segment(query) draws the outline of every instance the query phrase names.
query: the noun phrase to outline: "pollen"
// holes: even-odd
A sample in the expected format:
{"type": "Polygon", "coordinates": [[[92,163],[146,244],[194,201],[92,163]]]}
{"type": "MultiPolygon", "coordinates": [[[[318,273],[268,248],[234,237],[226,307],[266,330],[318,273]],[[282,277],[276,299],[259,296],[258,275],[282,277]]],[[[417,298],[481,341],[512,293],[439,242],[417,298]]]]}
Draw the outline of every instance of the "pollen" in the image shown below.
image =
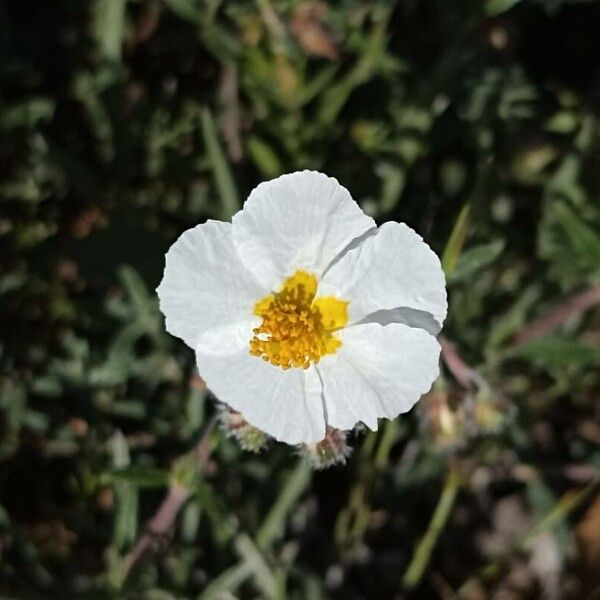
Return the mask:
{"type": "Polygon", "coordinates": [[[348,323],[348,303],[333,296],[316,297],[317,287],[317,280],[315,276],[305,271],[298,271],[284,281],[279,291],[268,295],[257,303],[254,310],[255,314],[262,318],[262,324],[253,330],[254,336],[250,342],[250,353],[283,369],[296,368],[308,369],[311,364],[317,364],[322,356],[335,353],[343,342],[334,334],[348,323]]]}

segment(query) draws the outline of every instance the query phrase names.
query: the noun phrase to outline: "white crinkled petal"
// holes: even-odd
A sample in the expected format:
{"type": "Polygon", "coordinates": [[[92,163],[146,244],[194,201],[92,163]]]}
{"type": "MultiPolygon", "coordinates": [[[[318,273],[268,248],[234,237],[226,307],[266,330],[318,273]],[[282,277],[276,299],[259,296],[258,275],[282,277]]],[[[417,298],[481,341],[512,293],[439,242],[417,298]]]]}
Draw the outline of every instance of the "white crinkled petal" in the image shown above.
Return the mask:
{"type": "MultiPolygon", "coordinates": [[[[168,251],[163,279],[157,289],[161,310],[166,318],[166,329],[172,334],[183,339],[188,346],[195,348],[199,335],[237,323],[249,324],[257,322],[253,310],[255,303],[266,294],[265,288],[260,285],[239,259],[231,239],[231,224],[217,221],[209,221],[184,232],[168,251]]],[[[222,344],[227,345],[227,338],[222,338],[222,344]]]]}
{"type": "Polygon", "coordinates": [[[328,425],[344,430],[349,430],[358,422],[364,422],[370,429],[377,430],[377,417],[395,418],[398,414],[408,412],[424,393],[428,391],[439,373],[439,362],[440,346],[436,339],[424,330],[396,323],[384,326],[374,323],[367,323],[343,329],[339,333],[342,344],[335,354],[323,357],[317,368],[321,378],[325,402],[326,417],[328,425]]]}
{"type": "Polygon", "coordinates": [[[447,312],[447,300],[444,274],[438,257],[414,230],[402,223],[389,222],[382,225],[376,235],[366,238],[361,244],[345,253],[325,274],[319,288],[319,294],[334,294],[349,301],[349,323],[355,323],[378,311],[405,308],[429,313],[441,327],[447,312]]]}
{"type": "Polygon", "coordinates": [[[318,172],[303,171],[285,175],[258,185],[251,193],[242,210],[233,217],[233,239],[240,258],[261,282],[271,290],[276,289],[284,279],[300,269],[307,270],[319,277],[336,256],[354,239],[375,226],[374,221],[364,213],[352,198],[349,192],[334,179],[318,172]]]}
{"type": "Polygon", "coordinates": [[[249,423],[278,440],[291,445],[302,443],[313,443],[325,438],[325,421],[320,380],[313,367],[307,370],[297,369],[284,370],[249,354],[247,343],[231,355],[202,354],[202,348],[198,348],[196,355],[199,373],[215,396],[220,400],[241,413],[249,423]]]}

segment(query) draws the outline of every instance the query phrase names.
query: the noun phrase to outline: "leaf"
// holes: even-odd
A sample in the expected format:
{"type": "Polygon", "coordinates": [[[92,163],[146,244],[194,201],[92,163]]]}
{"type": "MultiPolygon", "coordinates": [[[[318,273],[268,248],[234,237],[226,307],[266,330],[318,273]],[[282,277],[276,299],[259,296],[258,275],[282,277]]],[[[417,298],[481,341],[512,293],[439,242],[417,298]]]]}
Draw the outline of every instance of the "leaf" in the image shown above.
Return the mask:
{"type": "Polygon", "coordinates": [[[253,574],[254,567],[250,563],[243,561],[225,570],[209,584],[198,598],[198,600],[219,600],[223,598],[229,598],[227,592],[235,591],[241,584],[253,574]]]}
{"type": "Polygon", "coordinates": [[[168,472],[158,469],[142,467],[127,467],[118,469],[108,470],[101,474],[99,481],[101,485],[108,485],[120,482],[127,482],[137,487],[150,488],[164,487],[168,485],[169,480],[169,476],[168,472]]]}
{"type": "Polygon", "coordinates": [[[32,381],[31,390],[34,393],[42,396],[51,397],[59,397],[63,392],[63,387],[59,378],[54,375],[49,374],[37,377],[32,381]]]}
{"type": "Polygon", "coordinates": [[[182,537],[188,544],[193,544],[197,534],[200,523],[201,513],[201,508],[198,503],[190,502],[184,506],[182,511],[180,528],[182,537]]]}
{"type": "Polygon", "coordinates": [[[51,120],[54,115],[56,105],[55,101],[48,98],[38,97],[33,97],[14,105],[6,107],[0,113],[0,127],[9,129],[12,128],[22,127],[30,129],[38,126],[43,122],[51,120]]]}
{"type": "Polygon", "coordinates": [[[211,521],[214,529],[213,533],[218,544],[221,545],[231,539],[236,531],[236,525],[234,517],[228,513],[220,497],[216,495],[211,486],[202,480],[196,482],[194,498],[205,512],[211,521]]]}
{"type": "MultiPolygon", "coordinates": [[[[556,506],[558,499],[550,487],[542,480],[534,477],[527,487],[527,496],[530,503],[537,518],[539,519],[552,510],[556,506]]],[[[566,519],[558,519],[553,525],[550,531],[555,537],[557,543],[562,555],[566,553],[569,536],[569,531],[566,519]]]]}
{"type": "Polygon", "coordinates": [[[11,385],[4,388],[0,388],[0,408],[5,413],[3,417],[11,427],[19,428],[26,418],[27,412],[27,395],[25,389],[22,385],[11,385]]]}
{"type": "Polygon", "coordinates": [[[538,247],[540,256],[549,261],[549,277],[556,281],[566,290],[578,286],[583,282],[597,280],[600,276],[600,236],[596,231],[600,225],[600,213],[592,208],[580,210],[576,210],[567,202],[553,198],[548,201],[541,225],[538,238],[538,247]]]}
{"type": "Polygon", "coordinates": [[[111,61],[121,61],[122,45],[125,28],[126,4],[128,0],[96,0],[94,7],[93,29],[100,53],[105,58],[111,61]]]}
{"type": "Polygon", "coordinates": [[[273,573],[267,564],[260,551],[247,534],[241,533],[235,538],[234,545],[237,553],[246,563],[252,565],[253,575],[254,581],[258,589],[263,593],[265,598],[276,598],[277,584],[273,573]]]}
{"type": "Polygon", "coordinates": [[[567,235],[571,242],[573,249],[589,262],[590,265],[600,265],[600,235],[585,223],[579,219],[567,204],[561,202],[556,204],[554,208],[555,213],[558,217],[560,225],[567,235]]]}
{"type": "Polygon", "coordinates": [[[470,204],[465,204],[461,210],[455,224],[447,243],[442,258],[442,267],[447,278],[451,275],[458,263],[470,226],[470,204]]]}
{"type": "Polygon", "coordinates": [[[514,336],[526,323],[530,309],[540,300],[541,292],[537,286],[532,285],[522,289],[521,294],[505,313],[499,316],[493,323],[487,334],[486,348],[485,349],[486,354],[492,351],[500,346],[510,338],[514,336]]]}
{"type": "Polygon", "coordinates": [[[487,15],[491,16],[495,16],[506,12],[518,4],[522,0],[487,0],[485,4],[485,11],[487,15]]]}
{"type": "Polygon", "coordinates": [[[306,104],[318,96],[330,84],[338,72],[339,68],[338,64],[332,64],[324,67],[310,80],[304,84],[302,88],[298,92],[297,102],[299,106],[305,105],[306,104]]]}
{"type": "Polygon", "coordinates": [[[286,518],[297,502],[299,498],[311,481],[312,475],[312,470],[307,461],[299,460],[296,467],[283,484],[281,493],[263,522],[261,527],[256,536],[256,544],[260,550],[268,549],[273,542],[282,534],[286,524],[286,518]]]}
{"type": "Polygon", "coordinates": [[[228,219],[240,208],[239,201],[232,174],[218,139],[216,127],[210,110],[205,106],[201,111],[201,121],[202,133],[208,156],[216,182],[221,201],[221,207],[220,216],[224,219],[228,219]]]}
{"type": "Polygon", "coordinates": [[[207,391],[204,389],[195,389],[191,385],[186,404],[186,415],[185,424],[186,430],[192,433],[198,430],[204,421],[205,411],[205,402],[207,391]]]}
{"type": "Polygon", "coordinates": [[[556,113],[549,118],[545,125],[545,129],[550,132],[560,134],[569,134],[575,131],[579,124],[579,120],[577,114],[571,111],[564,110],[556,113]]]}
{"type": "Polygon", "coordinates": [[[505,245],[504,240],[496,240],[487,244],[483,244],[469,249],[462,254],[454,270],[449,277],[450,282],[466,281],[473,276],[479,271],[492,263],[499,257],[503,250],[505,245]]]}
{"type": "Polygon", "coordinates": [[[164,4],[174,12],[179,17],[194,24],[200,24],[201,18],[201,14],[198,1],[196,0],[164,0],[164,4]]]}
{"type": "MultiPolygon", "coordinates": [[[[142,420],[147,417],[147,405],[143,402],[135,400],[118,400],[112,402],[106,406],[99,406],[100,409],[110,414],[121,417],[131,419],[142,420]]],[[[127,378],[123,375],[123,380],[127,378]]]]}
{"type": "Polygon", "coordinates": [[[381,200],[379,204],[379,211],[384,214],[390,212],[395,208],[401,197],[405,187],[406,181],[406,171],[400,166],[387,162],[383,162],[376,165],[375,172],[382,180],[381,200]]]}
{"type": "Polygon", "coordinates": [[[586,344],[556,336],[552,336],[532,341],[510,352],[510,356],[518,356],[537,364],[550,367],[576,365],[580,368],[594,366],[600,366],[600,347],[586,344]]]}
{"type": "Polygon", "coordinates": [[[283,168],[277,155],[270,146],[259,137],[255,135],[249,137],[247,144],[247,149],[250,157],[264,176],[268,178],[273,178],[279,175],[283,172],[283,168]]]}
{"type": "Polygon", "coordinates": [[[586,193],[581,184],[581,174],[582,168],[581,161],[581,157],[575,153],[567,155],[548,181],[546,192],[547,196],[553,201],[557,199],[568,200],[574,206],[581,207],[586,202],[586,193]]]}
{"type": "MultiPolygon", "coordinates": [[[[139,502],[137,487],[128,481],[117,481],[114,485],[116,503],[113,536],[114,543],[120,550],[134,542],[137,535],[138,508],[139,502]]],[[[113,435],[109,443],[111,451],[113,464],[117,469],[128,467],[130,463],[129,451],[126,439],[120,431],[113,435]]]]}
{"type": "Polygon", "coordinates": [[[391,12],[389,8],[385,8],[379,21],[374,25],[367,39],[362,53],[352,68],[344,75],[330,85],[320,97],[320,105],[317,112],[317,122],[324,127],[329,127],[334,123],[354,90],[382,71],[388,57],[386,53],[387,37],[386,26],[391,12]]]}
{"type": "Polygon", "coordinates": [[[129,265],[121,265],[118,272],[119,277],[132,303],[135,310],[144,313],[148,312],[150,306],[154,307],[154,300],[150,298],[148,291],[144,282],[135,269],[129,265]]]}
{"type": "Polygon", "coordinates": [[[10,522],[10,517],[8,513],[2,504],[0,504],[0,526],[1,528],[5,528],[9,526],[10,522]]]}

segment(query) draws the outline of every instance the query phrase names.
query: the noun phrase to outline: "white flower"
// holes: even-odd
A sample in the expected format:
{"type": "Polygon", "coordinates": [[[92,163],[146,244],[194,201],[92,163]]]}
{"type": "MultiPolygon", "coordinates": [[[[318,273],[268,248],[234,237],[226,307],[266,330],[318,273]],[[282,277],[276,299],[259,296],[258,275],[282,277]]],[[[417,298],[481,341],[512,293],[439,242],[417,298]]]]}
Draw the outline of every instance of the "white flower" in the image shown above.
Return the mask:
{"type": "Polygon", "coordinates": [[[251,424],[279,440],[291,444],[318,442],[325,437],[326,426],[348,431],[360,421],[375,431],[379,417],[393,418],[410,410],[437,377],[440,348],[436,338],[447,312],[445,282],[439,259],[417,233],[403,223],[387,222],[378,229],[373,220],[362,212],[347,190],[334,179],[317,172],[304,171],[285,175],[257,186],[230,223],[211,220],[183,233],[167,253],[164,277],[157,290],[167,330],[195,350],[199,372],[217,398],[239,412],[251,424]]]}

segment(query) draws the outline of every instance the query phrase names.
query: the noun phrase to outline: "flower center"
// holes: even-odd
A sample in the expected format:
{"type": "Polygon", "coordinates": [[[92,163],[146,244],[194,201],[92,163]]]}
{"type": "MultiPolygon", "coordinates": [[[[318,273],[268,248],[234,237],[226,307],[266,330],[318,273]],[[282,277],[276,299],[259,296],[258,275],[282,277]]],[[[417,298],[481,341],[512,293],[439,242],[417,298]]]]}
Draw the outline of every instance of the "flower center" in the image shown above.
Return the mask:
{"type": "Polygon", "coordinates": [[[316,298],[317,280],[315,276],[305,271],[298,271],[284,281],[280,291],[268,295],[257,303],[254,310],[255,314],[262,318],[262,324],[254,330],[254,336],[250,342],[250,353],[284,369],[295,368],[307,368],[314,363],[318,363],[323,355],[335,353],[342,343],[333,333],[347,324],[348,318],[347,309],[348,303],[333,296],[327,296],[316,298]]]}

